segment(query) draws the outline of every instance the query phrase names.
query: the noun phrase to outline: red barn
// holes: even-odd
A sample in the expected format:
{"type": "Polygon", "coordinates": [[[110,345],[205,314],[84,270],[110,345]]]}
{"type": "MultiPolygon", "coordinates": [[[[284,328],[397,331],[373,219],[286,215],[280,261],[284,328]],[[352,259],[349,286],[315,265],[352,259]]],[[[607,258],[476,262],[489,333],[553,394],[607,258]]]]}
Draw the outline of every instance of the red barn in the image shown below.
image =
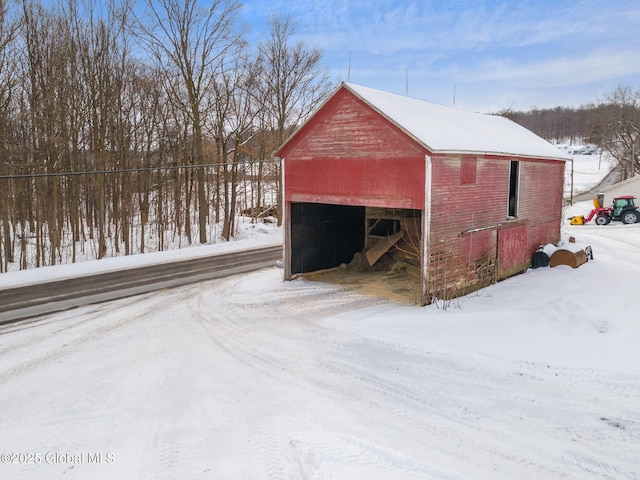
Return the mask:
{"type": "Polygon", "coordinates": [[[458,296],[526,270],[532,255],[540,245],[560,240],[564,170],[566,157],[561,151],[528,130],[503,117],[477,114],[343,82],[302,127],[296,131],[275,154],[283,160],[285,216],[285,277],[335,267],[352,259],[354,254],[371,248],[378,242],[392,243],[402,236],[403,252],[413,249],[420,269],[420,305],[430,303],[432,299],[458,296]]]}

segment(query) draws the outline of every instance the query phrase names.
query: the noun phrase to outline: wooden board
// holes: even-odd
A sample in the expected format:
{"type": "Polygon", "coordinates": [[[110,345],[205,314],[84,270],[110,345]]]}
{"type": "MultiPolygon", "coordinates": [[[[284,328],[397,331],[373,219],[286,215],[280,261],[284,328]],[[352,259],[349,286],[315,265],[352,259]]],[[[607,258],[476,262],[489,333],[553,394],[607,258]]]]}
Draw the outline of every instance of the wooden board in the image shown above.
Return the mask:
{"type": "Polygon", "coordinates": [[[372,266],[394,245],[404,236],[404,231],[401,230],[396,233],[388,237],[384,238],[379,241],[365,252],[365,255],[370,266],[372,266]]]}

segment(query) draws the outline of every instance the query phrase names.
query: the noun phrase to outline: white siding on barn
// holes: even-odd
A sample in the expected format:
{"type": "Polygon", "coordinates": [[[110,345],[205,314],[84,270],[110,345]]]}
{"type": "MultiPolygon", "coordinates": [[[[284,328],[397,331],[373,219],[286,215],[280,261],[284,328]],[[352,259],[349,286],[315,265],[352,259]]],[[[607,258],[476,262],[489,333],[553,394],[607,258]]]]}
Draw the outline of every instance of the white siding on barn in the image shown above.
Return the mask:
{"type": "Polygon", "coordinates": [[[604,206],[611,206],[613,203],[613,199],[617,197],[631,195],[637,198],[636,204],[640,203],[640,175],[636,176],[603,189],[604,197],[604,206]]]}

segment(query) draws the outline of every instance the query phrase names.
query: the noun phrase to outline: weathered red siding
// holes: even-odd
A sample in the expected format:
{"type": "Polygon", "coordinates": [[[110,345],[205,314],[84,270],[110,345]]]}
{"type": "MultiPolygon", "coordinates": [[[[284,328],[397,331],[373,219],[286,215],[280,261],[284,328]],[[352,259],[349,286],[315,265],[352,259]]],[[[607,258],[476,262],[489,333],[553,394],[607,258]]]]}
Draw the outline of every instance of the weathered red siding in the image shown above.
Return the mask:
{"type": "Polygon", "coordinates": [[[468,163],[467,155],[435,155],[433,160],[430,239],[430,289],[442,295],[463,293],[526,269],[531,255],[541,244],[559,242],[561,219],[564,163],[560,162],[494,155],[476,156],[476,183],[466,183],[469,177],[462,164],[468,163]],[[517,218],[511,220],[507,219],[510,161],[520,161],[517,218]],[[442,274],[446,264],[447,275],[442,274]]]}
{"type": "Polygon", "coordinates": [[[426,151],[407,137],[404,133],[347,91],[338,92],[299,133],[293,143],[287,145],[279,154],[285,158],[285,200],[297,202],[334,203],[339,204],[402,208],[424,209],[425,159],[426,151]]]}
{"type": "Polygon", "coordinates": [[[564,170],[565,166],[564,162],[541,161],[525,161],[521,162],[519,216],[529,221],[527,246],[529,251],[534,252],[539,246],[549,243],[557,243],[560,239],[560,231],[562,220],[564,170]]]}
{"type": "Polygon", "coordinates": [[[512,222],[498,229],[498,245],[497,249],[498,255],[497,270],[497,279],[500,280],[519,273],[527,269],[530,253],[527,247],[527,228],[528,226],[526,222],[512,222]]]}
{"type": "Polygon", "coordinates": [[[496,278],[497,248],[497,226],[506,220],[509,171],[509,161],[503,158],[474,155],[476,166],[475,183],[465,183],[469,174],[462,169],[463,160],[468,163],[470,156],[456,155],[434,155],[432,161],[432,183],[430,241],[430,290],[442,298],[459,295],[494,282],[496,278]]]}

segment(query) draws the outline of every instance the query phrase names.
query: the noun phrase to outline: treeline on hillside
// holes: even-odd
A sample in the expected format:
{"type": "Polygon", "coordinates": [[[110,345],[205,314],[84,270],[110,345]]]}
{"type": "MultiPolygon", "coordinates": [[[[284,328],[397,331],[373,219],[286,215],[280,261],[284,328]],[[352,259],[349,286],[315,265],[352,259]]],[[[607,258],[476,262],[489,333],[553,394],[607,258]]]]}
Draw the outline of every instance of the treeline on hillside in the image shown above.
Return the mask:
{"type": "Polygon", "coordinates": [[[20,269],[77,260],[79,249],[89,249],[95,259],[110,254],[144,252],[151,237],[154,249],[162,250],[167,242],[208,243],[218,228],[225,240],[234,235],[238,211],[260,216],[268,206],[280,223],[281,164],[271,159],[272,153],[308,115],[329,90],[328,77],[320,65],[321,52],[294,40],[295,28],[289,17],[271,17],[269,34],[255,45],[249,44],[238,17],[240,3],[234,0],[149,0],[134,3],[127,0],[46,2],[38,0],[0,0],[0,273],[18,262],[20,269]]]}
{"type": "Polygon", "coordinates": [[[577,108],[559,107],[548,109],[533,109],[528,112],[503,110],[500,115],[507,117],[551,142],[567,141],[571,143],[586,142],[594,144],[608,152],[617,160],[624,179],[640,173],[640,90],[634,90],[628,86],[621,86],[605,94],[602,102],[577,108]]]}

